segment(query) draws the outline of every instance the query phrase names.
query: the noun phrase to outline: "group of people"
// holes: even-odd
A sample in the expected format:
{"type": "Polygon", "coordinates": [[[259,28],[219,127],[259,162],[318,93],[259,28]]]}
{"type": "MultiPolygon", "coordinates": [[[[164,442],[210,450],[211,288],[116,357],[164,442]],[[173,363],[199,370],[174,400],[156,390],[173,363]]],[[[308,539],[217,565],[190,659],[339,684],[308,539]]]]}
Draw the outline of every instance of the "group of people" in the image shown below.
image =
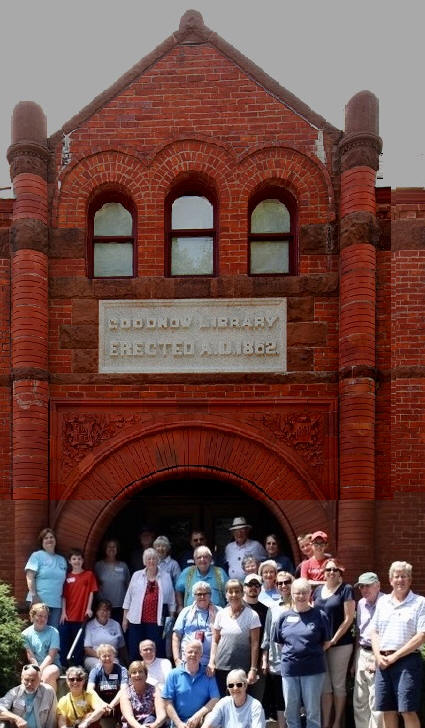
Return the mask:
{"type": "Polygon", "coordinates": [[[192,532],[191,547],[180,566],[170,555],[171,545],[166,536],[144,543],[143,566],[131,575],[126,563],[118,560],[118,543],[112,539],[105,544],[104,558],[95,565],[95,573],[83,569],[83,554],[74,548],[69,557],[69,572],[55,551],[55,533],[46,528],[41,534],[41,551],[32,554],[27,564],[31,625],[22,632],[28,660],[22,671],[22,684],[0,699],[0,718],[14,722],[18,728],[51,728],[56,719],[59,727],[102,723],[103,728],[151,726],[238,728],[264,728],[266,717],[274,716],[279,728],[301,728],[303,719],[307,728],[343,728],[349,666],[354,674],[354,716],[356,728],[397,728],[400,713],[407,728],[419,728],[418,710],[421,692],[422,664],[419,649],[425,640],[425,599],[411,592],[412,565],[394,561],[389,572],[391,594],[382,594],[378,577],[374,572],[361,573],[354,587],[344,582],[344,565],[327,551],[329,538],[323,530],[303,535],[298,540],[304,558],[296,569],[288,557],[281,553],[276,535],[267,536],[264,547],[250,537],[250,526],[243,517],[236,517],[230,529],[233,539],[225,549],[226,569],[215,564],[202,532],[192,532]],[[69,665],[65,675],[69,692],[56,703],[56,687],[61,665],[69,665]],[[63,577],[61,590],[54,591],[48,575],[63,577]],[[355,587],[361,597],[356,607],[355,587]],[[84,638],[78,636],[85,624],[84,638]]]}

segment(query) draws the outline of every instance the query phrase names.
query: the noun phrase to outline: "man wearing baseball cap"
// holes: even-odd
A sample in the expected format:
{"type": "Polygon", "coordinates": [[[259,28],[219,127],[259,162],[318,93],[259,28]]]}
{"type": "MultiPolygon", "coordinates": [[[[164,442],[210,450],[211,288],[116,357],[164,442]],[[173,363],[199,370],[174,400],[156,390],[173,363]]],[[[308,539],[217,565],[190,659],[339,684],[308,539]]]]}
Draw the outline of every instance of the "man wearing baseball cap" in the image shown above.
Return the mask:
{"type": "MultiPolygon", "coordinates": [[[[245,576],[243,584],[244,598],[244,602],[248,604],[250,608],[254,610],[258,615],[261,623],[259,644],[261,645],[263,639],[265,624],[269,608],[268,606],[259,601],[258,596],[261,589],[261,577],[257,574],[251,573],[245,576]]],[[[257,681],[250,688],[250,694],[261,702],[263,701],[265,686],[265,675],[263,675],[261,668],[261,655],[259,650],[259,657],[257,667],[257,681]]]]}
{"type": "Polygon", "coordinates": [[[234,540],[226,545],[225,550],[225,560],[228,565],[228,574],[231,579],[235,578],[242,581],[244,577],[244,572],[242,566],[242,560],[248,554],[252,555],[260,562],[267,558],[267,553],[261,544],[257,541],[248,538],[251,527],[247,522],[245,517],[241,516],[233,518],[232,526],[229,529],[233,536],[234,540]]]}
{"type": "Polygon", "coordinates": [[[383,714],[374,710],[375,686],[375,660],[372,649],[370,630],[377,603],[383,594],[380,590],[380,580],[375,572],[365,572],[360,575],[355,586],[359,588],[361,596],[357,606],[357,615],[356,620],[357,636],[355,658],[355,674],[353,698],[354,717],[356,728],[383,728],[383,714]]]}

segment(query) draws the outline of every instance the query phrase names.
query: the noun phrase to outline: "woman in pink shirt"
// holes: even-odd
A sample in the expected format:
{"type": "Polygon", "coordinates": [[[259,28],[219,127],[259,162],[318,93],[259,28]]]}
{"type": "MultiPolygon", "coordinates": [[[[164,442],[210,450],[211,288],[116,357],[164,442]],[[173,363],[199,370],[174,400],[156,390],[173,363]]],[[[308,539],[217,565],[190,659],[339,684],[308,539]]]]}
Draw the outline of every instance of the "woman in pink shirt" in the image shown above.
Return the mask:
{"type": "Polygon", "coordinates": [[[301,577],[307,579],[312,586],[323,584],[325,583],[324,567],[326,560],[330,557],[325,552],[328,542],[328,537],[326,533],[322,531],[317,531],[312,534],[311,542],[313,550],[313,556],[301,563],[301,577]]]}

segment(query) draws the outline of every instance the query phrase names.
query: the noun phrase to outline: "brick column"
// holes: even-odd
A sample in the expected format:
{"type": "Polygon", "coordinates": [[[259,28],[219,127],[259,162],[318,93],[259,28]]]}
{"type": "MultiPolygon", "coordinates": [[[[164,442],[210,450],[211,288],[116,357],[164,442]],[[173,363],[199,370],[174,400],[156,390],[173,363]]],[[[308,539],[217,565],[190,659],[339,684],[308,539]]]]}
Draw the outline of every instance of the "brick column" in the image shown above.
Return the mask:
{"type": "Polygon", "coordinates": [[[341,173],[340,242],[340,319],[339,342],[340,452],[340,496],[338,530],[338,555],[347,563],[355,563],[358,570],[373,567],[373,527],[375,484],[375,302],[376,242],[378,238],[375,205],[375,179],[381,145],[378,133],[378,99],[367,90],[355,95],[346,106],[345,133],[340,145],[341,173]]]}
{"type": "Polygon", "coordinates": [[[11,303],[12,325],[11,331],[12,345],[13,417],[13,497],[15,504],[15,593],[20,600],[25,596],[26,588],[23,567],[30,552],[38,546],[37,535],[40,529],[47,525],[48,509],[48,276],[47,161],[48,157],[46,119],[40,107],[32,102],[20,102],[14,109],[12,120],[12,143],[8,150],[8,159],[16,198],[11,229],[11,267],[12,289],[11,303]]]}

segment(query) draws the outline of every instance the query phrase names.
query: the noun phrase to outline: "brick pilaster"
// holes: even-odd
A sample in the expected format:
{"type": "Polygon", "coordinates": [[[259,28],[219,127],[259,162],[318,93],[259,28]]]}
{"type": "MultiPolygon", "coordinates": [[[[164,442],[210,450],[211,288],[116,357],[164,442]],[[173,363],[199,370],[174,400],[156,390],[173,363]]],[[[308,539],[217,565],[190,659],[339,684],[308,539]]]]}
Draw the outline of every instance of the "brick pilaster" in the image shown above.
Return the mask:
{"type": "Polygon", "coordinates": [[[358,543],[356,562],[360,570],[370,569],[373,558],[373,499],[375,495],[375,369],[376,243],[377,231],[375,201],[375,178],[380,148],[378,133],[378,101],[374,95],[366,91],[355,95],[346,107],[346,130],[341,144],[340,265],[339,389],[340,401],[340,501],[338,532],[338,554],[344,561],[353,560],[353,544],[358,543]],[[349,553],[344,544],[350,544],[349,553]]]}
{"type": "Polygon", "coordinates": [[[19,526],[15,539],[15,586],[17,598],[23,599],[26,589],[23,568],[29,553],[37,547],[37,535],[40,529],[47,524],[48,502],[48,295],[47,159],[46,120],[40,107],[31,102],[22,102],[15,107],[12,122],[12,144],[8,151],[15,196],[15,201],[10,235],[12,292],[11,297],[12,327],[13,433],[13,481],[12,496],[15,503],[15,519],[19,526]]]}

